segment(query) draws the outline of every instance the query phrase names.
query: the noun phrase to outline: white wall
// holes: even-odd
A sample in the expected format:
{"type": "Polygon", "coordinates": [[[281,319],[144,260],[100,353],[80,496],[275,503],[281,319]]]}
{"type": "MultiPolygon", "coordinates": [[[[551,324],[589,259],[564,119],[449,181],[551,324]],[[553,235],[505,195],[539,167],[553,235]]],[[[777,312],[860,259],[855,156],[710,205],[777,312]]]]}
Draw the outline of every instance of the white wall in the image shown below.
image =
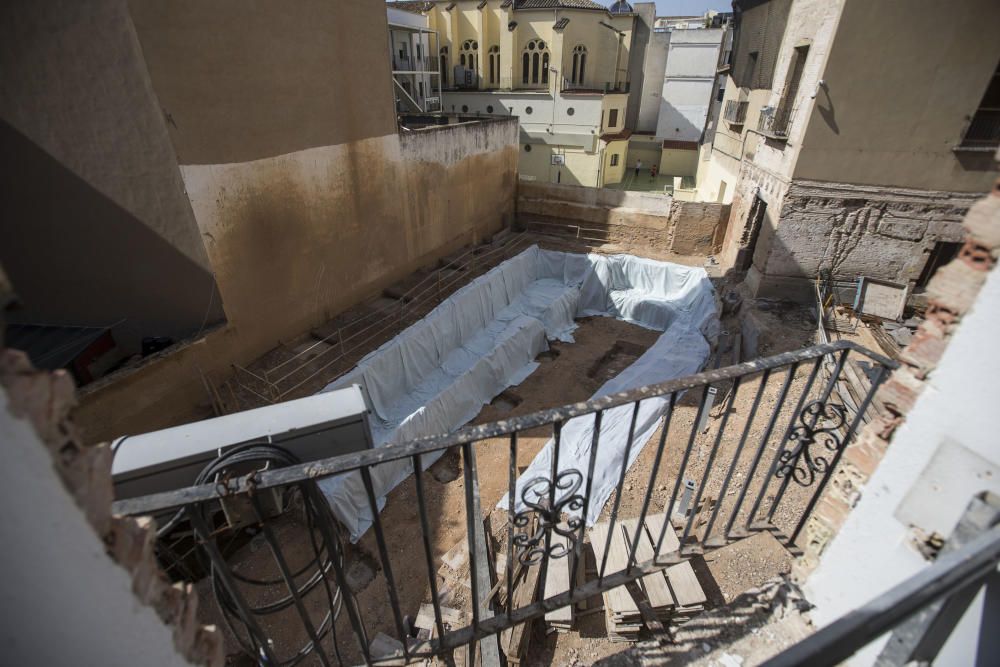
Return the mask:
{"type": "Polygon", "coordinates": [[[467,107],[467,113],[474,113],[518,116],[524,140],[526,134],[530,139],[565,145],[574,145],[594,150],[595,139],[600,133],[602,109],[602,95],[592,95],[576,94],[552,97],[545,93],[517,92],[473,92],[458,91],[444,93],[444,110],[448,112],[463,112],[463,106],[467,107]],[[529,106],[532,113],[526,112],[529,106]]]}
{"type": "Polygon", "coordinates": [[[141,604],[133,594],[130,574],[109,559],[103,544],[57,476],[48,451],[27,421],[14,417],[9,408],[6,390],[0,387],[0,437],[5,453],[5,463],[0,468],[0,485],[6,510],[0,531],[3,548],[0,562],[6,574],[0,578],[0,596],[4,609],[4,621],[0,626],[1,663],[12,665],[71,665],[101,667],[129,667],[137,664],[162,666],[190,664],[174,650],[172,631],[159,620],[152,608],[141,604]]]}
{"type": "MultiPolygon", "coordinates": [[[[820,565],[809,578],[806,597],[817,606],[811,616],[821,628],[929,565],[911,545],[911,520],[925,533],[935,532],[948,536],[974,493],[989,489],[1000,494],[1000,442],[997,438],[996,414],[1000,399],[996,378],[1000,376],[1000,356],[996,344],[996,333],[1000,328],[1000,271],[992,271],[971,312],[963,320],[923,392],[889,446],[886,455],[864,489],[860,501],[824,553],[820,565]],[[939,450],[945,457],[931,462],[939,450]]],[[[981,592],[936,661],[938,665],[974,665],[978,631],[996,632],[997,625],[981,627],[983,600],[981,592]]],[[[885,643],[882,639],[851,660],[850,665],[869,665],[885,643]]]]}
{"type": "Polygon", "coordinates": [[[725,31],[721,29],[675,29],[670,32],[656,132],[657,136],[664,139],[682,141],[699,141],[704,128],[717,69],[720,45],[725,31]]]}
{"type": "Polygon", "coordinates": [[[657,128],[657,120],[660,110],[668,48],[671,32],[651,32],[647,47],[643,73],[642,95],[637,122],[636,130],[642,132],[655,132],[657,128]]]}

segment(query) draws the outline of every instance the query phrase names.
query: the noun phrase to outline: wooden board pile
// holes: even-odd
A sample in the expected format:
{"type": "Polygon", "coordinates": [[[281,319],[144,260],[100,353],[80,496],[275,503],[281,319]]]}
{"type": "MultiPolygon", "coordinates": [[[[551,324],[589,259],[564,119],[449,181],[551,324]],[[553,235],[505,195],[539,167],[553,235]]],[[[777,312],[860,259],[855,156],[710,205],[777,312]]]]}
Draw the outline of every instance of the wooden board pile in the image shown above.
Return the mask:
{"type": "MultiPolygon", "coordinates": [[[[707,599],[689,562],[685,561],[641,578],[638,583],[656,617],[661,623],[678,625],[703,610],[707,599]]],[[[636,641],[643,624],[638,606],[624,585],[603,593],[608,635],[612,641],[636,641]]],[[[641,530],[636,552],[636,562],[640,563],[654,558],[655,543],[665,524],[668,529],[658,556],[677,551],[679,542],[673,528],[667,524],[665,514],[647,516],[641,530]]],[[[608,550],[606,574],[612,574],[626,569],[633,540],[639,527],[637,518],[616,522],[608,550]]],[[[599,567],[608,544],[609,523],[598,523],[589,530],[590,541],[599,567]]]]}

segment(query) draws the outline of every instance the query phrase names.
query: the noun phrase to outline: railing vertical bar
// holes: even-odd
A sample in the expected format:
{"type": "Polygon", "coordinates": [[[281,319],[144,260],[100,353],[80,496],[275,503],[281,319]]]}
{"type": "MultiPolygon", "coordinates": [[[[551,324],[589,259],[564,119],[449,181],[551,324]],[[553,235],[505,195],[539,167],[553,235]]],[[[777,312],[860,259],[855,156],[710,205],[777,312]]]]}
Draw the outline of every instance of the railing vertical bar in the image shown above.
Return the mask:
{"type": "Polygon", "coordinates": [[[634,433],[637,421],[641,400],[637,400],[634,404],[630,425],[614,502],[610,516],[608,533],[602,559],[599,568],[599,582],[603,583],[605,576],[607,562],[621,500],[627,468],[627,464],[633,443],[634,433]]]}
{"type": "Polygon", "coordinates": [[[826,485],[832,477],[841,458],[850,444],[856,430],[873,399],[876,392],[888,373],[888,369],[880,366],[878,375],[871,385],[859,407],[857,413],[851,422],[839,448],[835,453],[827,469],[826,473],[820,481],[804,511],[794,531],[789,538],[789,543],[794,544],[820,497],[826,485]]]}
{"type": "Polygon", "coordinates": [[[371,659],[367,636],[361,616],[340,559],[343,554],[339,541],[330,526],[336,526],[336,520],[333,516],[328,501],[319,491],[315,483],[308,483],[302,488],[307,492],[314,507],[318,508],[322,514],[318,523],[319,528],[327,547],[344,604],[347,609],[349,618],[355,638],[364,659],[366,666],[371,665],[371,659]]]}
{"type": "MultiPolygon", "coordinates": [[[[343,658],[340,650],[336,627],[338,599],[342,606],[346,593],[338,588],[336,596],[331,590],[329,573],[333,566],[334,552],[327,546],[326,553],[326,563],[323,559],[323,552],[326,545],[325,541],[317,542],[316,536],[317,528],[317,521],[321,523],[324,519],[322,513],[307,512],[307,528],[310,542],[316,561],[320,565],[318,570],[321,576],[329,607],[328,617],[332,645],[338,665],[343,664],[343,658]]],[[[296,485],[305,504],[311,507],[312,499],[305,487],[314,482],[304,482],[296,485]]],[[[324,634],[325,622],[319,629],[320,636],[324,634]]]]}
{"type": "MultiPolygon", "coordinates": [[[[792,469],[792,473],[785,475],[779,487],[778,491],[767,515],[766,520],[771,522],[792,478],[795,467],[802,456],[804,452],[800,451],[798,455],[790,462],[792,469]]],[[[835,368],[821,395],[819,401],[825,405],[842,371],[848,355],[849,350],[845,348],[838,357],[835,368]]],[[[823,415],[820,413],[812,415],[812,419],[808,426],[810,431],[814,430],[819,421],[823,415]]]]}
{"type": "MultiPolygon", "coordinates": [[[[749,528],[761,505],[774,475],[781,455],[785,448],[786,443],[794,427],[796,419],[800,415],[823,362],[823,357],[816,357],[806,383],[800,395],[795,408],[789,417],[783,437],[778,441],[776,451],[768,470],[762,481],[761,488],[747,517],[745,527],[749,528]]],[[[776,408],[776,412],[780,413],[781,407],[779,404],[776,408]]]]}
{"type": "Polygon", "coordinates": [[[732,461],[726,475],[719,493],[719,500],[711,515],[706,527],[705,536],[706,541],[710,538],[712,529],[719,514],[746,442],[771,374],[771,369],[766,369],[763,373],[744,427],[740,440],[734,453],[732,461]]]}
{"type": "MultiPolygon", "coordinates": [[[[671,520],[674,508],[694,444],[697,438],[699,424],[707,403],[709,394],[708,390],[710,385],[706,384],[702,388],[702,394],[696,414],[692,423],[689,439],[684,452],[671,495],[669,503],[665,509],[665,516],[663,527],[657,540],[654,558],[658,556],[668,530],[672,530],[671,520]]],[[[683,550],[684,545],[680,542],[678,552],[683,550]]]]}
{"type": "Polygon", "coordinates": [[[603,415],[603,411],[596,411],[595,416],[585,489],[583,506],[581,510],[580,524],[577,537],[573,562],[570,577],[570,586],[575,587],[577,580],[579,566],[584,553],[583,548],[584,537],[591,498],[593,476],[596,465],[596,460],[600,437],[603,415]]]}
{"type": "Polygon", "coordinates": [[[213,569],[219,576],[223,585],[236,605],[240,618],[254,642],[267,660],[273,664],[278,664],[267,637],[263,632],[239,591],[226,562],[219,551],[209,528],[195,505],[189,505],[186,514],[200,542],[208,553],[213,569]]]}
{"type": "Polygon", "coordinates": [[[650,476],[650,480],[647,486],[636,530],[634,532],[628,560],[628,571],[635,566],[638,544],[644,532],[643,528],[651,500],[652,494],[654,488],[667,438],[671,426],[677,394],[671,393],[668,399],[667,409],[661,430],[661,434],[658,444],[650,476]]]}
{"type": "Polygon", "coordinates": [[[514,519],[516,511],[515,504],[515,494],[517,471],[517,432],[510,433],[509,446],[509,471],[507,548],[505,576],[506,580],[506,609],[509,620],[513,607],[513,569],[514,533],[516,528],[514,519]]]}
{"type": "MultiPolygon", "coordinates": [[[[323,649],[319,635],[307,612],[283,553],[270,527],[265,520],[258,494],[250,494],[250,498],[256,519],[291,597],[305,629],[312,643],[312,648],[322,665],[327,666],[331,664],[323,649]]],[[[318,565],[321,569],[324,565],[318,561],[318,565]]]]}
{"type": "Polygon", "coordinates": [[[727,541],[741,508],[774,428],[777,422],[781,407],[786,399],[800,364],[799,362],[794,362],[789,369],[772,412],[769,418],[768,423],[761,437],[749,470],[744,481],[731,515],[725,527],[724,535],[727,541]]]}
{"type": "Polygon", "coordinates": [[[480,594],[477,575],[477,551],[475,541],[475,537],[477,529],[476,522],[482,522],[482,517],[473,516],[475,504],[473,499],[474,471],[472,461],[472,443],[467,442],[462,445],[462,463],[464,479],[468,550],[470,566],[470,577],[472,604],[472,620],[473,638],[469,643],[470,662],[474,663],[476,644],[474,637],[479,628],[480,612],[480,594]]]}
{"type": "Polygon", "coordinates": [[[413,458],[418,507],[421,525],[421,534],[427,568],[428,578],[435,618],[435,624],[439,637],[444,636],[444,629],[437,587],[435,571],[433,565],[433,552],[430,542],[430,529],[428,523],[427,512],[423,482],[421,455],[416,453],[413,458]]]}
{"type": "Polygon", "coordinates": [[[548,508],[553,524],[549,526],[544,526],[545,534],[545,550],[542,556],[539,579],[539,590],[544,592],[547,578],[547,573],[551,550],[551,538],[555,525],[559,523],[560,517],[556,514],[559,470],[559,460],[561,440],[562,421],[556,421],[552,423],[553,433],[553,450],[551,474],[549,489],[548,508]]]}
{"type": "Polygon", "coordinates": [[[399,639],[403,646],[404,661],[409,662],[409,648],[407,642],[407,635],[404,628],[397,590],[392,571],[386,542],[379,515],[379,510],[374,491],[369,467],[362,467],[360,471],[365,488],[372,514],[374,531],[389,595],[396,627],[399,634],[399,639]]]}
{"type": "MultiPolygon", "coordinates": [[[[708,485],[717,453],[732,410],[725,410],[705,466],[705,471],[699,484],[684,531],[680,539],[680,543],[684,544],[690,535],[694,520],[698,513],[698,508],[705,489],[708,485]]],[[[741,378],[737,377],[733,380],[732,395],[732,403],[735,403],[741,384],[741,378]]],[[[716,505],[721,504],[721,495],[716,505]]],[[[706,531],[706,540],[708,533],[706,531]]]]}

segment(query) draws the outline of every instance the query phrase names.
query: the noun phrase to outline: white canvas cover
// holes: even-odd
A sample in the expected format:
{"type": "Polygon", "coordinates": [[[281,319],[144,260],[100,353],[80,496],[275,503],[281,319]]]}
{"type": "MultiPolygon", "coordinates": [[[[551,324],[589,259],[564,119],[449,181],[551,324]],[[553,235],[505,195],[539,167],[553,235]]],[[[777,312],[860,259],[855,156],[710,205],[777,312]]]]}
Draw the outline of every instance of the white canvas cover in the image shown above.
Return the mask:
{"type": "MultiPolygon", "coordinates": [[[[572,341],[575,317],[611,316],[665,333],[639,360],[601,388],[597,395],[612,393],[697,372],[709,356],[709,341],[718,331],[713,289],[704,270],[624,255],[584,255],[545,250],[533,246],[459,289],[421,320],[363,358],[354,369],[326,387],[323,392],[358,383],[368,392],[373,408],[372,428],[375,447],[453,431],[474,418],[486,404],[507,387],[519,384],[537,368],[536,356],[548,348],[548,340],[572,341]]],[[[627,407],[605,413],[589,518],[593,522],[617,481],[632,409],[627,407]]],[[[324,479],[319,484],[335,513],[357,541],[373,520],[361,477],[355,472],[324,479]]],[[[559,469],[587,470],[593,416],[569,421],[563,428],[559,469]]],[[[413,472],[409,461],[394,461],[372,468],[372,482],[381,509],[386,494],[413,472]]],[[[629,464],[635,459],[663,413],[663,399],[643,401],[629,464]]],[[[550,474],[551,441],[524,473],[524,479],[550,474]]],[[[427,467],[439,454],[423,458],[427,467]]]]}

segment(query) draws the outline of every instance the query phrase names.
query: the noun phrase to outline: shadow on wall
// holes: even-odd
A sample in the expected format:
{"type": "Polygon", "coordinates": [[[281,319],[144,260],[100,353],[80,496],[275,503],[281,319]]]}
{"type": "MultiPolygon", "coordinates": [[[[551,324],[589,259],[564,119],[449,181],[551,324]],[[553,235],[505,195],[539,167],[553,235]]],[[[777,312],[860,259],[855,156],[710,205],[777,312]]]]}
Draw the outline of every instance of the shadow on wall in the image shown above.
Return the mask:
{"type": "Polygon", "coordinates": [[[704,129],[695,125],[682,111],[661,96],[659,119],[657,125],[657,136],[667,140],[690,141],[698,141],[704,129]]]}
{"type": "Polygon", "coordinates": [[[142,222],[75,174],[6,122],[0,120],[0,162],[3,174],[0,184],[0,260],[17,293],[22,307],[7,317],[10,322],[98,326],[112,326],[117,343],[129,353],[139,352],[142,336],[167,336],[178,341],[226,320],[214,277],[142,222]]]}

